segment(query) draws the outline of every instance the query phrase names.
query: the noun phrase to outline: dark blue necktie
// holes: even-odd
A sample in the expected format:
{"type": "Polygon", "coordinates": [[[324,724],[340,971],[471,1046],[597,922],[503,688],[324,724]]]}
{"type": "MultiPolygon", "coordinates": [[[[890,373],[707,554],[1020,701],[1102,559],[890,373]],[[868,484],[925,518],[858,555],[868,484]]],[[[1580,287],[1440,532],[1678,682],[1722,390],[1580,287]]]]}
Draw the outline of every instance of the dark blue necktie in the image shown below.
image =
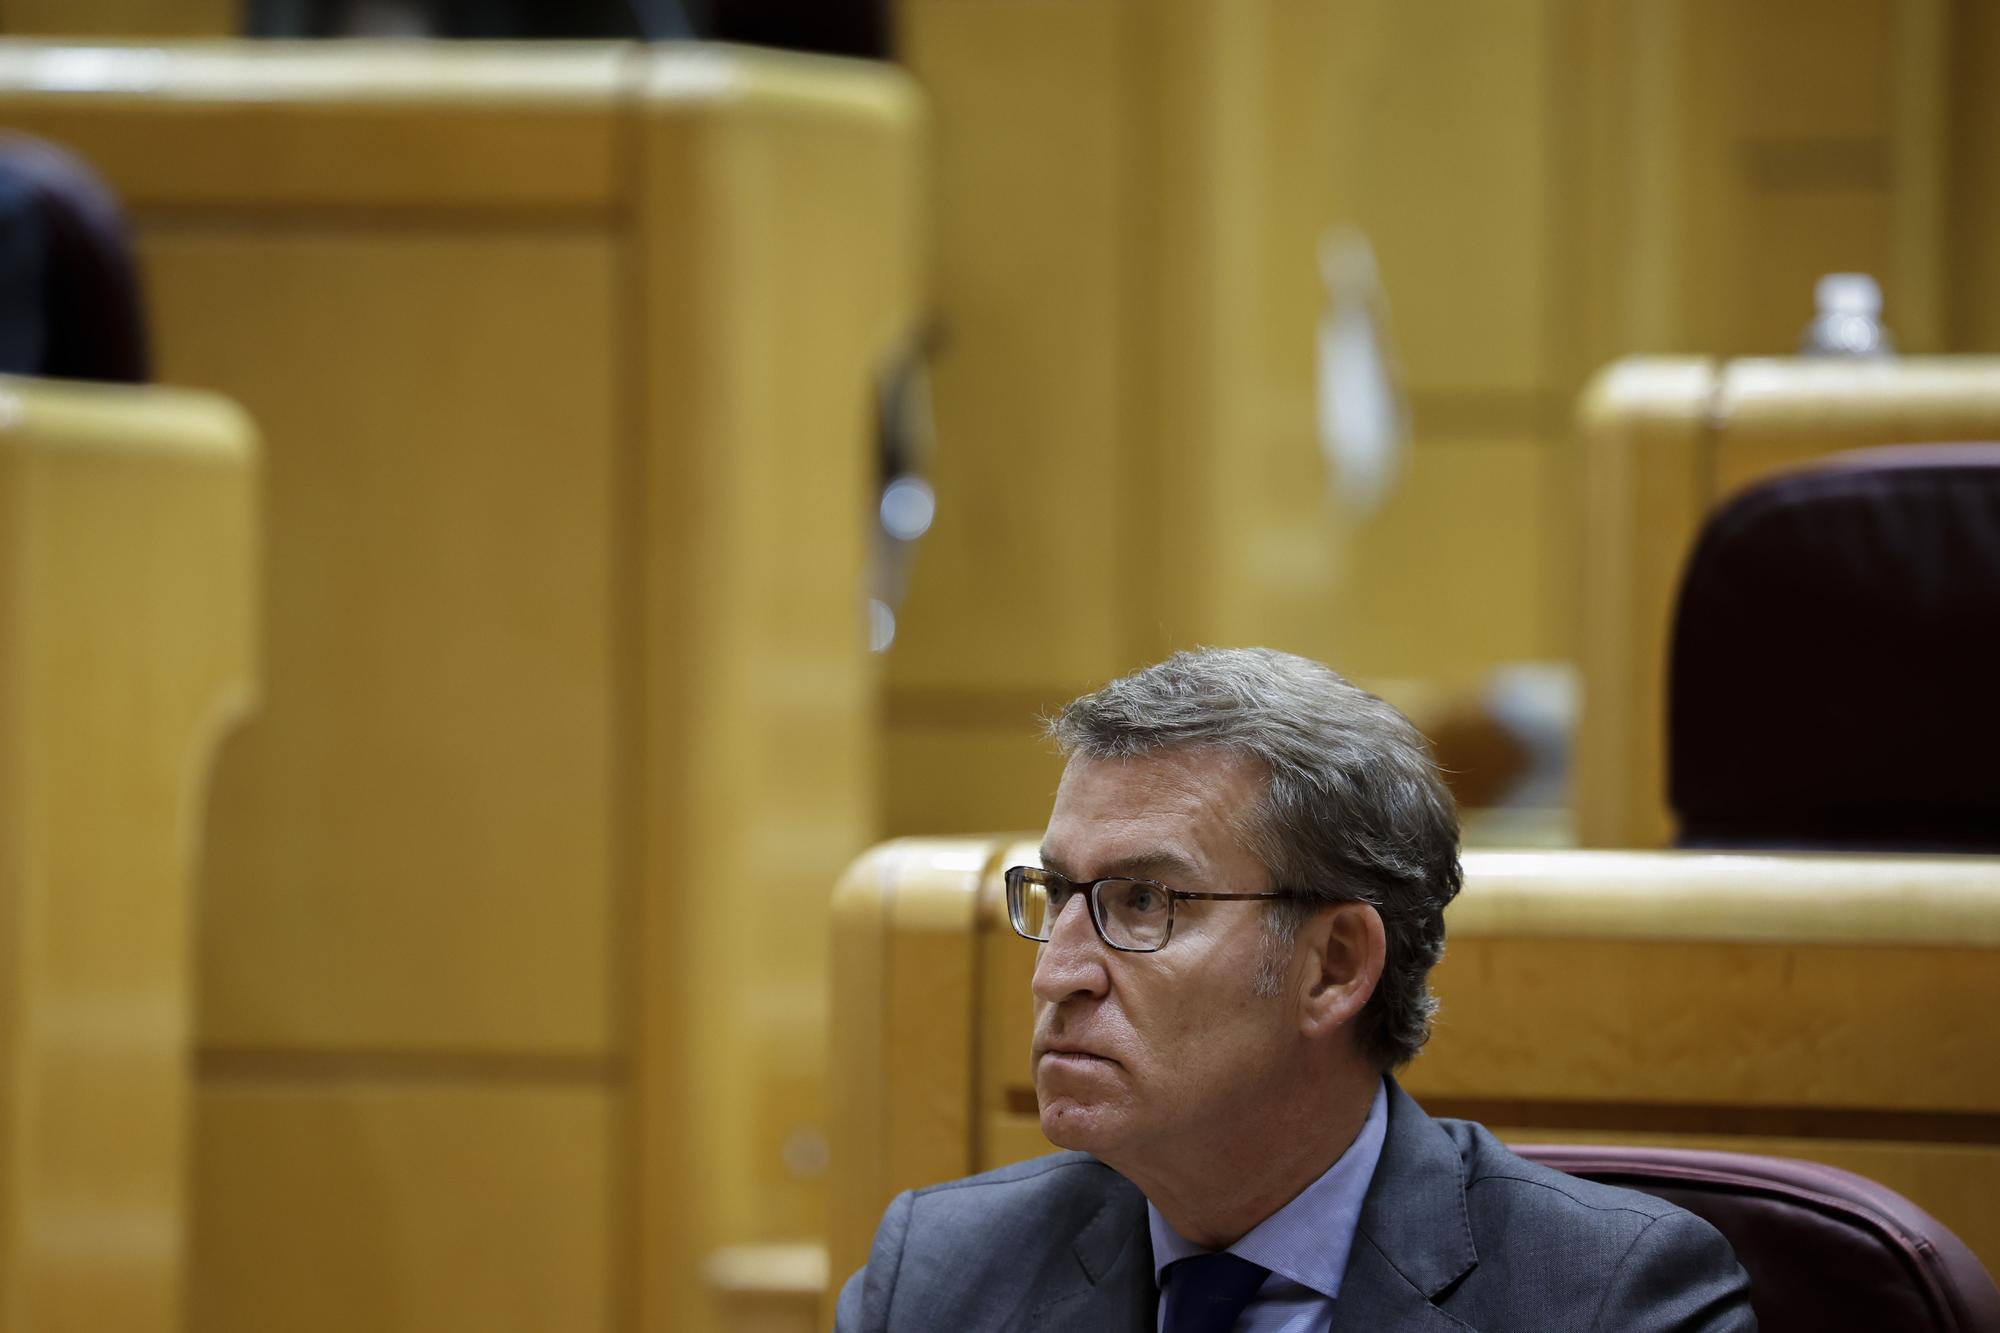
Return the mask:
{"type": "Polygon", "coordinates": [[[1164,1333],[1228,1333],[1269,1274],[1267,1269],[1231,1253],[1224,1252],[1177,1260],[1164,1270],[1166,1311],[1164,1333]]]}

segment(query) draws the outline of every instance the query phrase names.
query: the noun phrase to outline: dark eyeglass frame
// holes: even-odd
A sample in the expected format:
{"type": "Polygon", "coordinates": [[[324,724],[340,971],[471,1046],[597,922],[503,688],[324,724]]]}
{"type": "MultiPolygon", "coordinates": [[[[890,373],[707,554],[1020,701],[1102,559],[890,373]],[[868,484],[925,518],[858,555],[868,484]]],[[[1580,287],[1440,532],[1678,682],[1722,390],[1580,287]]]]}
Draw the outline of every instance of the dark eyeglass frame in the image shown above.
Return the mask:
{"type": "Polygon", "coordinates": [[[1027,885],[1038,881],[1045,889],[1064,884],[1071,894],[1083,893],[1094,930],[1106,946],[1119,952],[1150,953],[1162,949],[1172,939],[1176,904],[1182,900],[1255,901],[1311,899],[1316,895],[1292,890],[1251,893],[1196,892],[1176,889],[1154,880],[1127,876],[1109,876],[1086,882],[1074,881],[1046,868],[1015,865],[1002,872],[1010,924],[1020,938],[1041,944],[1049,941],[1061,907],[1049,918],[1050,935],[1035,936],[1025,927],[1025,901],[1027,885]],[[1110,883],[1142,885],[1160,892],[1167,898],[1168,910],[1166,928],[1157,944],[1146,946],[1124,946],[1110,939],[1105,927],[1099,887],[1110,883]]]}

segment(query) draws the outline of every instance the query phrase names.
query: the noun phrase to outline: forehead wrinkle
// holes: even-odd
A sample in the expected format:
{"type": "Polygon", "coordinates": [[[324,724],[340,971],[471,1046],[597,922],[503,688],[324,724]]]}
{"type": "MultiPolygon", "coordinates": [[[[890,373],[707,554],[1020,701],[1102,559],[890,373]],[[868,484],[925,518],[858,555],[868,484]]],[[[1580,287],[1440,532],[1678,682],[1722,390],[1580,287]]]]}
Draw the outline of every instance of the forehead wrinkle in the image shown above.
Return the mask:
{"type": "Polygon", "coordinates": [[[1166,835],[1143,815],[1110,821],[1093,821],[1083,839],[1101,851],[1082,867],[1053,842],[1042,845],[1042,866],[1067,879],[1161,879],[1168,881],[1206,878],[1214,869],[1197,845],[1185,848],[1177,837],[1166,835]],[[1108,842],[1111,851],[1102,851],[1108,842]]]}
{"type": "Polygon", "coordinates": [[[1089,818],[1051,825],[1040,850],[1044,867],[1073,880],[1106,877],[1158,878],[1170,882],[1205,884],[1220,871],[1214,854],[1241,843],[1237,825],[1242,813],[1235,803],[1219,802],[1214,773],[1191,774],[1185,763],[1210,753],[1186,751],[1127,759],[1089,761],[1124,777],[1121,800],[1110,810],[1099,810],[1089,818]],[[1070,859],[1079,850],[1092,852],[1087,865],[1070,859]],[[1080,837],[1085,845],[1080,849],[1067,845],[1080,837]]]}
{"type": "MultiPolygon", "coordinates": [[[[1160,850],[1113,857],[1094,867],[1104,873],[1093,878],[1118,878],[1155,879],[1171,882],[1200,876],[1204,872],[1192,859],[1176,851],[1160,850]]],[[[1049,867],[1067,878],[1072,878],[1055,865],[1049,867]]]]}

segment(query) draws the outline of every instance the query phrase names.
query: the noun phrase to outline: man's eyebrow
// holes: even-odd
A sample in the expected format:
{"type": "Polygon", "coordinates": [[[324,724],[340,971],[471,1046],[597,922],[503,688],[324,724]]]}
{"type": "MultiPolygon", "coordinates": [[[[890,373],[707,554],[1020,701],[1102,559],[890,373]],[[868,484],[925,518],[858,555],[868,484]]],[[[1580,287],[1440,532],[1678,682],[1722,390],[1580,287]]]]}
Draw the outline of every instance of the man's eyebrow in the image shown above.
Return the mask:
{"type": "MultiPolygon", "coordinates": [[[[1112,877],[1183,879],[1198,877],[1202,872],[1193,860],[1176,851],[1161,849],[1114,859],[1102,868],[1105,874],[1112,877]]],[[[1046,847],[1039,852],[1043,867],[1067,878],[1072,878],[1059,856],[1052,855],[1046,847]]]]}

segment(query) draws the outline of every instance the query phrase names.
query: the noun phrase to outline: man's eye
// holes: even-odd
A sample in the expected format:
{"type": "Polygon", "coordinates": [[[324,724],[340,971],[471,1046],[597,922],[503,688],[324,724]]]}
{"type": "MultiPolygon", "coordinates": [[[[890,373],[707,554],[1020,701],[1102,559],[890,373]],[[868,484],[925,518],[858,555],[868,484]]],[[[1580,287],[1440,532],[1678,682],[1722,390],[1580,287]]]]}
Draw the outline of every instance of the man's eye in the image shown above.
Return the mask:
{"type": "Polygon", "coordinates": [[[1049,904],[1052,909],[1059,909],[1073,892],[1071,886],[1065,883],[1059,884],[1052,883],[1046,886],[1045,892],[1049,904]]]}
{"type": "Polygon", "coordinates": [[[1163,901],[1163,895],[1153,888],[1142,886],[1135,886],[1128,896],[1128,906],[1133,910],[1140,913],[1150,913],[1158,910],[1163,901]]]}

